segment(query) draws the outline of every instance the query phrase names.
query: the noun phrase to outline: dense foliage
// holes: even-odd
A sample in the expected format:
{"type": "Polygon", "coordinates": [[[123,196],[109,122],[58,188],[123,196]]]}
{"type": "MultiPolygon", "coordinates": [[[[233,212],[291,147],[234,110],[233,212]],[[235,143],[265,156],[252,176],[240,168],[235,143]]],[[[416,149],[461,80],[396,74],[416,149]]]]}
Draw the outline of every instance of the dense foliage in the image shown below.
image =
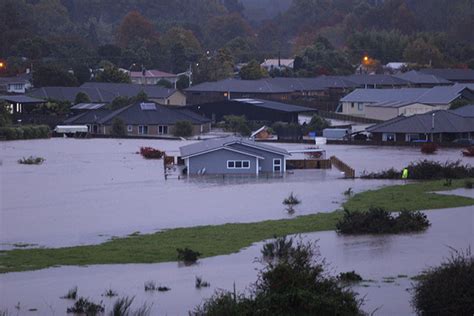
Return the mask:
{"type": "Polygon", "coordinates": [[[344,210],[344,217],[337,222],[336,227],[338,233],[345,234],[389,234],[422,231],[428,228],[430,224],[425,214],[418,211],[414,212],[403,210],[395,217],[389,212],[381,208],[371,208],[366,212],[344,210]]]}
{"type": "Polygon", "coordinates": [[[48,138],[50,135],[50,130],[48,126],[44,125],[34,125],[30,126],[26,125],[24,126],[14,126],[0,127],[0,138],[4,137],[5,139],[10,140],[28,139],[43,138],[48,138]]]}
{"type": "Polygon", "coordinates": [[[116,117],[116,118],[113,119],[111,127],[111,135],[119,137],[124,136],[127,134],[127,131],[125,122],[121,119],[116,117]]]}
{"type": "Polygon", "coordinates": [[[193,132],[193,126],[191,122],[189,121],[177,121],[174,126],[174,136],[181,137],[187,137],[192,136],[193,132]]]}
{"type": "Polygon", "coordinates": [[[265,266],[260,272],[257,281],[253,284],[251,296],[247,297],[242,294],[227,292],[218,292],[195,310],[195,315],[359,315],[363,314],[359,308],[360,303],[356,298],[356,294],[340,285],[336,278],[328,276],[325,270],[324,262],[318,255],[317,250],[312,243],[294,242],[291,238],[287,239],[283,237],[271,242],[272,246],[265,245],[264,261],[265,266]]]}
{"type": "Polygon", "coordinates": [[[140,150],[140,154],[146,159],[161,159],[165,153],[164,152],[154,148],[150,147],[141,147],[140,150]]]}
{"type": "MultiPolygon", "coordinates": [[[[2,0],[0,6],[0,57],[6,59],[7,68],[2,75],[13,75],[32,67],[35,85],[76,85],[93,78],[100,81],[123,80],[115,67],[138,71],[154,68],[179,73],[192,69],[197,75],[193,79],[194,83],[231,76],[236,64],[253,60],[260,62],[265,58],[286,57],[297,57],[296,72],[274,71],[271,75],[293,75],[342,74],[352,72],[354,66],[367,54],[379,63],[402,60],[427,66],[474,67],[474,35],[471,31],[474,8],[470,0],[388,0],[384,1],[364,0],[280,0],[276,1],[260,0],[204,0],[200,1],[178,0],[171,1],[159,0],[39,0],[2,0]],[[106,70],[103,75],[99,69],[106,70]]],[[[250,77],[256,77],[255,68],[251,68],[250,77]]]]}
{"type": "Polygon", "coordinates": [[[444,261],[440,266],[433,267],[424,272],[418,279],[413,288],[413,299],[412,304],[416,311],[420,315],[437,315],[441,316],[448,315],[471,315],[474,310],[474,257],[469,249],[465,251],[454,251],[449,258],[444,261]]]}

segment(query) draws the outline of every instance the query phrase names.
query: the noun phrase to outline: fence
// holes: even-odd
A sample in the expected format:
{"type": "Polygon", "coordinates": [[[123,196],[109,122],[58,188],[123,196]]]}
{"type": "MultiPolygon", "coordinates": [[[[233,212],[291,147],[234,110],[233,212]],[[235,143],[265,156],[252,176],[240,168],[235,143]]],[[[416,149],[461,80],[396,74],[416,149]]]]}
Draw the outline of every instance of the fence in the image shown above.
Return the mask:
{"type": "Polygon", "coordinates": [[[344,172],[346,178],[355,178],[355,170],[349,166],[345,163],[335,156],[331,156],[330,159],[332,165],[343,172],[344,172]]]}

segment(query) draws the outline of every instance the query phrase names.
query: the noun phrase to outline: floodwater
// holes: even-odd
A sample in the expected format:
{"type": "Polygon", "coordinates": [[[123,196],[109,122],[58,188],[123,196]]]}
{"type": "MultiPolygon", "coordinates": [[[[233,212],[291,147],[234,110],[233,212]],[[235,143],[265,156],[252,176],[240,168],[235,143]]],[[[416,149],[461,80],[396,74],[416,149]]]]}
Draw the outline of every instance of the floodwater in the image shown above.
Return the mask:
{"type": "MultiPolygon", "coordinates": [[[[344,198],[342,193],[350,187],[356,192],[372,189],[393,182],[377,180],[343,180],[338,170],[297,170],[283,178],[250,177],[244,178],[195,178],[184,180],[172,179],[164,180],[162,160],[146,160],[136,153],[140,146],[151,146],[165,150],[170,155],[177,155],[179,147],[189,142],[164,140],[66,139],[57,138],[48,140],[1,142],[0,191],[0,248],[9,249],[12,244],[29,244],[52,247],[99,243],[113,236],[123,236],[137,231],[147,233],[167,228],[236,222],[250,222],[288,217],[281,202],[293,191],[303,202],[296,210],[295,216],[319,212],[329,212],[339,207],[344,198]],[[19,165],[17,159],[31,155],[44,157],[46,161],[40,166],[19,165]]],[[[343,159],[352,158],[357,164],[356,168],[381,168],[387,165],[387,158],[394,154],[399,155],[399,150],[383,151],[376,164],[369,159],[365,165],[363,157],[371,157],[373,150],[362,151],[354,147],[344,153],[336,146],[326,146],[328,155],[335,153],[343,159]]],[[[304,148],[304,145],[291,144],[288,148],[304,148]]],[[[416,154],[411,152],[407,159],[416,159],[416,154]]],[[[401,159],[394,159],[394,163],[399,164],[401,159]]]]}
{"type": "MultiPolygon", "coordinates": [[[[210,297],[216,289],[232,290],[234,282],[238,291],[244,291],[256,280],[257,274],[262,265],[254,260],[260,256],[261,242],[234,254],[203,259],[196,265],[188,267],[181,267],[176,263],[114,265],[98,265],[86,267],[61,267],[21,273],[11,273],[0,275],[0,308],[16,312],[15,306],[19,303],[21,315],[61,315],[74,301],[60,299],[72,286],[79,286],[78,294],[98,302],[102,301],[109,309],[114,300],[100,296],[105,290],[111,288],[118,292],[119,296],[135,296],[134,308],[144,303],[152,306],[152,315],[185,315],[204,299],[210,297]],[[150,293],[144,291],[144,283],[151,280],[172,289],[165,293],[150,293]],[[195,276],[201,276],[212,285],[208,288],[194,289],[195,276]],[[28,312],[33,308],[37,312],[28,312]]],[[[437,265],[450,254],[450,248],[465,249],[472,244],[474,237],[473,232],[474,220],[472,207],[428,211],[427,215],[432,225],[425,233],[413,234],[377,236],[340,236],[333,232],[321,232],[301,235],[304,240],[317,241],[321,255],[326,258],[329,270],[334,275],[340,272],[356,270],[367,281],[353,289],[365,298],[364,310],[371,312],[377,309],[376,315],[409,315],[413,314],[410,304],[410,294],[408,290],[414,281],[409,278],[417,275],[430,266],[437,265]]],[[[471,190],[470,197],[474,197],[471,190]]]]}

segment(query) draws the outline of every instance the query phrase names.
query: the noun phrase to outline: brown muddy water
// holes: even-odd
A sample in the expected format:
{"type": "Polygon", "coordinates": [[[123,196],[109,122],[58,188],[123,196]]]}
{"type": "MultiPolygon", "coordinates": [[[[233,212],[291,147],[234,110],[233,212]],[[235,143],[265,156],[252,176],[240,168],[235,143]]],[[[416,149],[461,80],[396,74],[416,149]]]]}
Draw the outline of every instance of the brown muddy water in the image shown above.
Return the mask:
{"type": "MultiPolygon", "coordinates": [[[[296,210],[295,216],[317,212],[328,212],[338,208],[344,199],[343,191],[350,187],[358,192],[394,183],[390,181],[362,180],[343,180],[338,170],[313,170],[297,171],[282,178],[196,178],[183,180],[171,179],[164,181],[162,162],[145,160],[136,153],[140,146],[151,146],[165,150],[170,155],[177,155],[180,146],[190,143],[185,141],[95,139],[91,140],[53,139],[47,140],[0,142],[0,248],[11,249],[16,242],[51,247],[97,243],[114,236],[122,236],[138,231],[146,233],[166,228],[235,222],[248,222],[289,217],[280,202],[292,191],[304,202],[296,210]],[[46,158],[45,164],[38,166],[20,165],[15,161],[30,154],[46,158]]],[[[112,300],[100,296],[110,286],[121,295],[136,296],[134,307],[146,302],[153,305],[153,315],[184,315],[217,288],[230,289],[235,281],[237,289],[244,290],[256,277],[256,269],[261,266],[252,260],[258,256],[261,242],[234,255],[209,258],[192,267],[178,267],[176,263],[93,266],[89,267],[66,267],[0,275],[0,310],[7,309],[14,315],[63,315],[72,302],[58,299],[76,284],[80,294],[110,306],[112,300]],[[168,293],[144,293],[143,284],[150,279],[172,288],[168,293]],[[211,288],[195,290],[194,276],[201,276],[211,283],[211,288]],[[38,308],[37,312],[29,312],[29,308],[38,308]]],[[[438,264],[449,252],[449,247],[464,248],[473,243],[473,209],[469,207],[427,212],[433,225],[426,233],[413,235],[342,237],[332,232],[305,234],[304,238],[318,240],[322,255],[328,259],[334,272],[356,270],[366,279],[374,280],[355,288],[366,300],[365,309],[370,312],[379,307],[377,315],[407,315],[412,313],[407,290],[413,281],[403,275],[412,277],[428,266],[438,264]]],[[[412,161],[424,158],[416,148],[342,146],[326,145],[327,155],[335,155],[356,169],[359,174],[362,170],[375,171],[392,167],[402,168],[412,161]]],[[[439,153],[428,158],[441,161],[462,159],[459,149],[442,149],[439,153]]],[[[288,149],[302,149],[305,145],[277,144],[288,149]]],[[[473,194],[468,191],[456,190],[457,194],[473,194]]]]}

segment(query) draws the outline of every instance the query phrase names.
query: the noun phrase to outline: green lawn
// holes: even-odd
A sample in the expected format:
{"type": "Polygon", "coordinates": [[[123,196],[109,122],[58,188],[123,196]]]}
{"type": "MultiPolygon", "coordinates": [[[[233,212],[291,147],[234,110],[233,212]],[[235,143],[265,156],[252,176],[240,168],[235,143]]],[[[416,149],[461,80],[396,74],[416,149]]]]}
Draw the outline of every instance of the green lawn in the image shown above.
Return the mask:
{"type": "MultiPolygon", "coordinates": [[[[188,247],[201,253],[206,257],[233,253],[256,242],[276,236],[327,230],[334,230],[338,219],[342,217],[342,211],[337,211],[330,213],[322,213],[281,220],[271,220],[254,223],[238,223],[210,226],[203,226],[172,229],[157,233],[119,238],[97,245],[71,247],[51,249],[47,248],[29,249],[18,249],[0,252],[0,273],[40,269],[60,265],[81,265],[131,263],[152,263],[172,261],[176,261],[176,248],[188,247]]],[[[381,206],[391,210],[407,209],[413,210],[454,207],[474,205],[474,199],[445,195],[430,194],[426,192],[446,189],[440,181],[387,187],[378,190],[363,192],[352,197],[345,205],[349,209],[365,210],[372,206],[381,206]]],[[[462,187],[464,181],[454,181],[451,189],[462,187]]]]}

